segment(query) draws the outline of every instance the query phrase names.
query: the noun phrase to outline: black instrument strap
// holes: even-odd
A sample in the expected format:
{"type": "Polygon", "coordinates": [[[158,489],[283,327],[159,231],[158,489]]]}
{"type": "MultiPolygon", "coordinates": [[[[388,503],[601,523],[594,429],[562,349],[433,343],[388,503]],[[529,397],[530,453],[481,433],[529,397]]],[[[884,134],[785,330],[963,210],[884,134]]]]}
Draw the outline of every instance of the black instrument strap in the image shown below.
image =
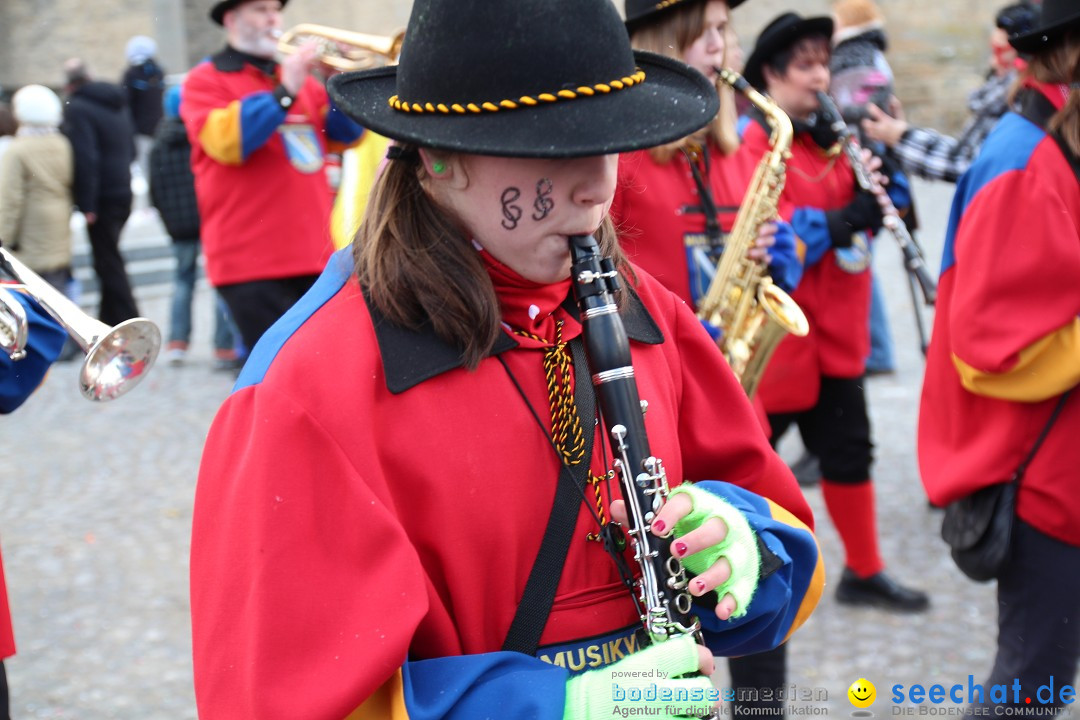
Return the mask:
{"type": "Polygon", "coordinates": [[[680,148],[690,168],[698,193],[701,203],[701,210],[705,219],[705,235],[710,246],[717,247],[723,244],[723,236],[718,217],[719,211],[712,193],[706,179],[710,174],[710,160],[707,146],[702,145],[700,152],[705,170],[705,177],[703,177],[692,152],[684,148],[680,148]]]}
{"type": "Polygon", "coordinates": [[[1045,440],[1050,430],[1060,414],[1067,399],[1072,391],[1071,389],[1062,394],[1052,413],[1033,446],[1028,454],[1018,467],[1010,481],[1019,486],[1028,466],[1033,460],[1037,452],[1045,440]]]}
{"type": "Polygon", "coordinates": [[[1040,92],[1032,88],[1025,88],[1020,91],[1017,98],[1019,114],[1044,130],[1056,143],[1080,182],[1080,159],[1071,150],[1068,145],[1058,133],[1051,131],[1048,127],[1049,120],[1057,111],[1051,101],[1040,92]]]}
{"type": "MultiPolygon", "coordinates": [[[[593,442],[595,435],[596,399],[581,335],[569,342],[575,370],[575,404],[584,432],[585,447],[583,461],[571,467],[560,460],[560,472],[553,505],[539,550],[502,649],[534,656],[550,613],[572,539],[581,503],[584,499],[591,463],[593,442]]],[[[524,393],[511,373],[511,378],[524,398],[524,393]]]]}

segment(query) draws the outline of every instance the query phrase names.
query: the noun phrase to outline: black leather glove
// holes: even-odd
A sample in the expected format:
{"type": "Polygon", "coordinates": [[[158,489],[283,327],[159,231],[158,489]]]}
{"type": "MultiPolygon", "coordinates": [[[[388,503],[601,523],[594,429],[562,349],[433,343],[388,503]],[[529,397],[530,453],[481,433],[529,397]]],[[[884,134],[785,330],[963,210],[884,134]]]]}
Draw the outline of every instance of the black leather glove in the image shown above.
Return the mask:
{"type": "Polygon", "coordinates": [[[838,248],[844,248],[852,246],[852,235],[857,232],[868,230],[875,233],[883,226],[883,213],[875,195],[867,192],[859,191],[851,202],[842,208],[825,212],[826,219],[832,245],[838,248]]]}
{"type": "Polygon", "coordinates": [[[818,115],[814,123],[810,125],[808,131],[811,137],[816,144],[823,149],[829,149],[840,140],[838,133],[821,115],[818,115]]]}

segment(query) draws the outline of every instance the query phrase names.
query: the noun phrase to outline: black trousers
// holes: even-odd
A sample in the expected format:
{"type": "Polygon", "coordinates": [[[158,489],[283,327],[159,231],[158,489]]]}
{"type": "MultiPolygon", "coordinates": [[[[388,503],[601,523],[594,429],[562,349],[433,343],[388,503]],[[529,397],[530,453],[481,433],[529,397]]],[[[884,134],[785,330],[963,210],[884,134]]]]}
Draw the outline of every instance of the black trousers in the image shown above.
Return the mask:
{"type": "Polygon", "coordinates": [[[1014,529],[1010,560],[998,581],[998,643],[994,666],[983,688],[983,697],[967,698],[975,705],[995,705],[990,696],[992,685],[1007,686],[1007,696],[1002,704],[1043,711],[1062,707],[1060,692],[1063,685],[1074,685],[1080,659],[1080,572],[1080,548],[1060,542],[1018,519],[1014,529]],[[1014,697],[1014,684],[1018,679],[1020,686],[1018,696],[1014,697]],[[1049,685],[1053,682],[1052,697],[1049,685]]]}
{"type": "Polygon", "coordinates": [[[317,274],[276,279],[262,280],[220,286],[216,288],[228,306],[234,322],[239,330],[245,345],[249,352],[261,336],[272,325],[307,292],[317,279],[317,274]]]}
{"type": "Polygon", "coordinates": [[[799,413],[769,414],[770,421],[773,446],[793,423],[797,424],[805,447],[819,459],[823,477],[837,483],[861,483],[869,478],[872,456],[871,430],[867,410],[863,378],[839,378],[822,376],[818,402],[813,408],[799,413]]]}
{"type": "Polygon", "coordinates": [[[2,660],[0,660],[0,720],[10,720],[9,693],[4,665],[2,660]]]}
{"type": "Polygon", "coordinates": [[[93,255],[93,265],[99,280],[101,297],[99,315],[101,321],[111,326],[139,315],[123,259],[119,250],[120,234],[131,212],[131,197],[125,199],[104,199],[100,202],[96,221],[86,227],[93,255]]]}
{"type": "Polygon", "coordinates": [[[729,658],[729,669],[731,677],[731,685],[735,693],[735,698],[732,704],[732,715],[757,715],[771,718],[784,717],[785,700],[776,699],[778,689],[786,689],[786,643],[772,650],[737,658],[729,658]],[[763,694],[761,690],[769,690],[772,694],[763,694]],[[763,697],[773,698],[768,700],[760,699],[763,697]]]}

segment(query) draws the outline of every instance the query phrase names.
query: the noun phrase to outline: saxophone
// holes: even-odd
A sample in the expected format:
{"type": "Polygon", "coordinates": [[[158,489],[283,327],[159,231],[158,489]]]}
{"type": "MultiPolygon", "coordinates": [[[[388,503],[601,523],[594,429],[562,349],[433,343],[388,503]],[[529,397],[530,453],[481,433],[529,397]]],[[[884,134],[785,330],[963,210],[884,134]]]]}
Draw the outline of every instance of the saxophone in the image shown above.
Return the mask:
{"type": "Polygon", "coordinates": [[[572,287],[580,312],[583,340],[603,423],[608,432],[614,457],[614,467],[627,508],[628,526],[626,533],[631,539],[641,576],[636,582],[638,594],[635,599],[649,643],[700,632],[700,624],[691,612],[692,598],[687,589],[688,579],[681,561],[670,552],[672,538],[663,539],[650,534],[651,522],[666,500],[669,490],[662,461],[651,454],[644,424],[645,403],[640,400],[631,359],[628,337],[614,298],[619,274],[609,258],[602,258],[595,237],[584,235],[569,237],[572,265],[572,287]]]}
{"type": "Polygon", "coordinates": [[[770,357],[785,334],[804,336],[809,332],[809,325],[804,313],[789,295],[774,284],[764,264],[747,257],[747,252],[754,246],[760,227],[776,218],[779,198],[784,187],[786,163],[793,136],[792,122],[777,105],[752,88],[742,76],[728,69],[717,69],[721,78],[748,98],[764,115],[772,130],[769,151],[759,162],[726,242],[716,273],[698,309],[698,317],[723,330],[720,347],[748,396],[753,397],[770,357]]]}

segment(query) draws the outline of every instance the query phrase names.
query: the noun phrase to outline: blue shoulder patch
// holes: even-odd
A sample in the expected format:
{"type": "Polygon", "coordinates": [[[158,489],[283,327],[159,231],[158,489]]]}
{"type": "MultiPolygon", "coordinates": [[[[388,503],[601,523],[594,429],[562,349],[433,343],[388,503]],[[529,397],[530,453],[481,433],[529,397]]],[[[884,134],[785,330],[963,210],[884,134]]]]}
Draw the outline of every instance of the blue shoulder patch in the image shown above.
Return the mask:
{"type": "Polygon", "coordinates": [[[1047,136],[1044,130],[1018,114],[1011,112],[1005,114],[984,141],[974,162],[958,181],[949,218],[940,274],[955,265],[954,242],[959,222],[970,204],[980,191],[998,177],[1008,172],[1026,168],[1035,149],[1047,136]]]}
{"type": "Polygon", "coordinates": [[[233,392],[262,381],[272,362],[282,347],[301,326],[345,285],[354,270],[349,246],[334,253],[328,262],[323,272],[310,290],[273,325],[264,333],[251,352],[233,388],[233,392]]]}

